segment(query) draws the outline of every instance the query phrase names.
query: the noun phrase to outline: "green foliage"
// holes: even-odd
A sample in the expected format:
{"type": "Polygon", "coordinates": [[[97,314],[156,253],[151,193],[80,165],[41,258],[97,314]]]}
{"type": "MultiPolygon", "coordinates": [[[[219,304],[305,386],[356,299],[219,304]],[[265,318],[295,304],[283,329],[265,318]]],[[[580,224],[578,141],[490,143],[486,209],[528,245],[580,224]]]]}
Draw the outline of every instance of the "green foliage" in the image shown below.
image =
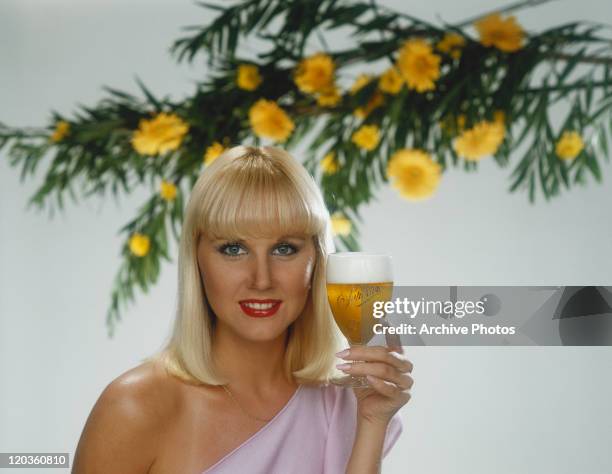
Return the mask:
{"type": "MultiPolygon", "coordinates": [[[[92,195],[120,197],[143,185],[151,189],[151,197],[119,233],[123,239],[120,268],[113,283],[106,324],[111,335],[128,303],[133,302],[136,286],[145,292],[157,281],[162,260],[169,260],[168,231],[179,241],[185,200],[202,170],[203,152],[216,141],[228,144],[257,144],[262,141],[250,129],[248,110],[261,97],[278,103],[295,122],[295,130],[284,145],[288,150],[304,144],[306,151],[304,165],[320,184],[329,212],[343,214],[353,222],[351,234],[337,237],[341,248],[359,249],[360,208],[376,197],[377,190],[388,183],[386,168],[392,153],[404,148],[426,149],[444,170],[452,165],[473,173],[478,163],[459,156],[453,145],[458,134],[484,120],[491,121],[498,110],[505,113],[505,139],[492,158],[501,167],[511,166],[509,192],[523,190],[532,203],[540,193],[546,201],[573,187],[602,180],[601,157],[608,161],[612,121],[612,86],[610,49],[609,29],[601,25],[575,22],[528,35],[522,48],[510,54],[481,44],[463,24],[438,26],[378,5],[375,1],[321,0],[244,0],[237,3],[197,3],[217,15],[209,24],[187,27],[185,36],[176,40],[170,49],[178,61],[193,61],[199,55],[206,57],[211,70],[208,77],[197,84],[193,95],[179,102],[156,96],[136,77],[143,99],[106,86],[106,96],[93,107],[80,105],[70,118],[56,112],[45,129],[14,129],[0,123],[0,149],[7,148],[10,165],[21,170],[21,180],[32,177],[42,164],[46,175],[28,203],[40,209],[62,209],[67,194],[74,203],[92,195]],[[378,89],[376,79],[354,94],[343,93],[337,106],[321,107],[313,96],[300,92],[292,79],[299,60],[322,49],[333,59],[339,81],[353,76],[351,68],[381,72],[396,62],[398,49],[411,37],[426,38],[433,46],[449,32],[458,33],[465,41],[459,58],[435,51],[441,58],[441,73],[434,90],[420,94],[404,85],[398,94],[384,94],[384,102],[362,119],[354,115],[355,108],[366,106],[378,89]],[[189,125],[189,131],[177,149],[158,156],[142,156],[133,148],[132,139],[142,120],[150,119],[162,112],[176,115],[189,125]],[[570,162],[557,158],[554,146],[564,131],[577,131],[586,142],[583,151],[570,162]],[[373,151],[360,150],[350,139],[362,124],[378,125],[382,139],[373,151]],[[240,64],[256,64],[264,81],[254,92],[238,88],[235,77],[240,64]],[[130,252],[129,239],[136,231],[150,237],[150,252],[139,258],[130,252]],[[337,29],[351,37],[351,47],[342,51],[330,48],[324,36],[337,29]],[[335,174],[325,174],[320,168],[321,157],[333,151],[341,167],[335,174]],[[176,184],[177,198],[169,202],[160,197],[158,188],[162,179],[176,184]],[[254,57],[242,57],[242,45],[254,39],[262,44],[262,51],[254,57]],[[60,121],[69,123],[69,132],[58,141],[49,138],[60,121]],[[553,112],[567,115],[550,119],[553,112]]],[[[505,12],[542,2],[526,1],[504,8],[505,12]]]]}

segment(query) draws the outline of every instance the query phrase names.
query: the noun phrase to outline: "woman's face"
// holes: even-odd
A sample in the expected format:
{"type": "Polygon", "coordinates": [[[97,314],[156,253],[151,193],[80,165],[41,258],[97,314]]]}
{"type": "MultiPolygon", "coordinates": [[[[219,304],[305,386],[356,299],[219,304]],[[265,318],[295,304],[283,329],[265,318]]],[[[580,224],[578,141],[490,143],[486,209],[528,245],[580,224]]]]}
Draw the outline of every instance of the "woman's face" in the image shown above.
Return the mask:
{"type": "Polygon", "coordinates": [[[218,324],[223,325],[245,339],[255,341],[271,340],[283,334],[290,324],[302,313],[308,298],[316,254],[312,238],[298,235],[281,236],[276,232],[265,238],[248,239],[244,241],[216,240],[201,235],[198,244],[197,255],[200,272],[209,303],[218,319],[218,324]]]}

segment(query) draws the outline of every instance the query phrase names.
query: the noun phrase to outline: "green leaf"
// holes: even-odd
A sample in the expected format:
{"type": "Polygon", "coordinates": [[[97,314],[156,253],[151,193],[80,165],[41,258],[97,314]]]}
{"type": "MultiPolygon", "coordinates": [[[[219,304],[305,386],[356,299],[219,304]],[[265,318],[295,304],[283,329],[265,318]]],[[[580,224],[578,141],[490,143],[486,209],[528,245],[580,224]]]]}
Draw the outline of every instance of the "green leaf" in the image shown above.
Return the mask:
{"type": "Polygon", "coordinates": [[[558,163],[558,167],[563,183],[568,190],[570,187],[569,177],[565,162],[561,160],[556,160],[560,163],[558,163]]]}
{"type": "Polygon", "coordinates": [[[162,105],[146,87],[143,82],[142,82],[138,76],[135,76],[135,80],[140,88],[147,98],[150,103],[154,106],[155,110],[159,112],[160,111],[162,110],[162,105]]]}
{"type": "Polygon", "coordinates": [[[597,181],[597,182],[602,183],[602,175],[597,160],[589,153],[584,152],[586,155],[585,163],[597,181]]]}
{"type": "Polygon", "coordinates": [[[534,203],[535,201],[535,173],[531,172],[528,179],[529,198],[529,202],[534,203]]]}
{"type": "Polygon", "coordinates": [[[195,3],[200,6],[206,8],[213,10],[222,12],[226,10],[228,8],[226,7],[209,3],[198,0],[196,0],[195,3]]]}
{"type": "MultiPolygon", "coordinates": [[[[546,176],[546,172],[544,166],[544,160],[540,155],[537,160],[539,174],[540,182],[545,199],[548,201],[550,196],[550,190],[549,192],[546,176]]],[[[545,150],[541,150],[541,152],[545,152],[545,150]]]]}

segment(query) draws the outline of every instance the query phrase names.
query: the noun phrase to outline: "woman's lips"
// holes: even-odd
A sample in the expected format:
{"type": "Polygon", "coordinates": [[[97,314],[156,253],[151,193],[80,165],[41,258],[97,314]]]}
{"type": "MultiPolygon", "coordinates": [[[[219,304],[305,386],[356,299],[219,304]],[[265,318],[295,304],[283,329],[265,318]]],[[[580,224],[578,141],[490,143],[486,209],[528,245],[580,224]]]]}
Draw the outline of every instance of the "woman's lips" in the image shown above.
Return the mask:
{"type": "Polygon", "coordinates": [[[282,302],[281,300],[244,300],[239,303],[242,310],[247,316],[256,318],[267,317],[273,316],[278,310],[282,302]]]}

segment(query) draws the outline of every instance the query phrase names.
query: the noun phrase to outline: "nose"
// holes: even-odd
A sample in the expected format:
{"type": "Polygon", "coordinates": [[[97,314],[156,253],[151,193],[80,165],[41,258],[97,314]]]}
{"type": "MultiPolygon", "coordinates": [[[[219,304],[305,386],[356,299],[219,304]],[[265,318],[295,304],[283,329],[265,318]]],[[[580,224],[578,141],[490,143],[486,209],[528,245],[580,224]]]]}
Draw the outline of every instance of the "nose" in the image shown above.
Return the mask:
{"type": "Polygon", "coordinates": [[[268,258],[268,255],[262,254],[264,255],[256,255],[253,260],[251,271],[251,287],[261,291],[269,289],[272,285],[272,272],[271,263],[268,258]]]}

